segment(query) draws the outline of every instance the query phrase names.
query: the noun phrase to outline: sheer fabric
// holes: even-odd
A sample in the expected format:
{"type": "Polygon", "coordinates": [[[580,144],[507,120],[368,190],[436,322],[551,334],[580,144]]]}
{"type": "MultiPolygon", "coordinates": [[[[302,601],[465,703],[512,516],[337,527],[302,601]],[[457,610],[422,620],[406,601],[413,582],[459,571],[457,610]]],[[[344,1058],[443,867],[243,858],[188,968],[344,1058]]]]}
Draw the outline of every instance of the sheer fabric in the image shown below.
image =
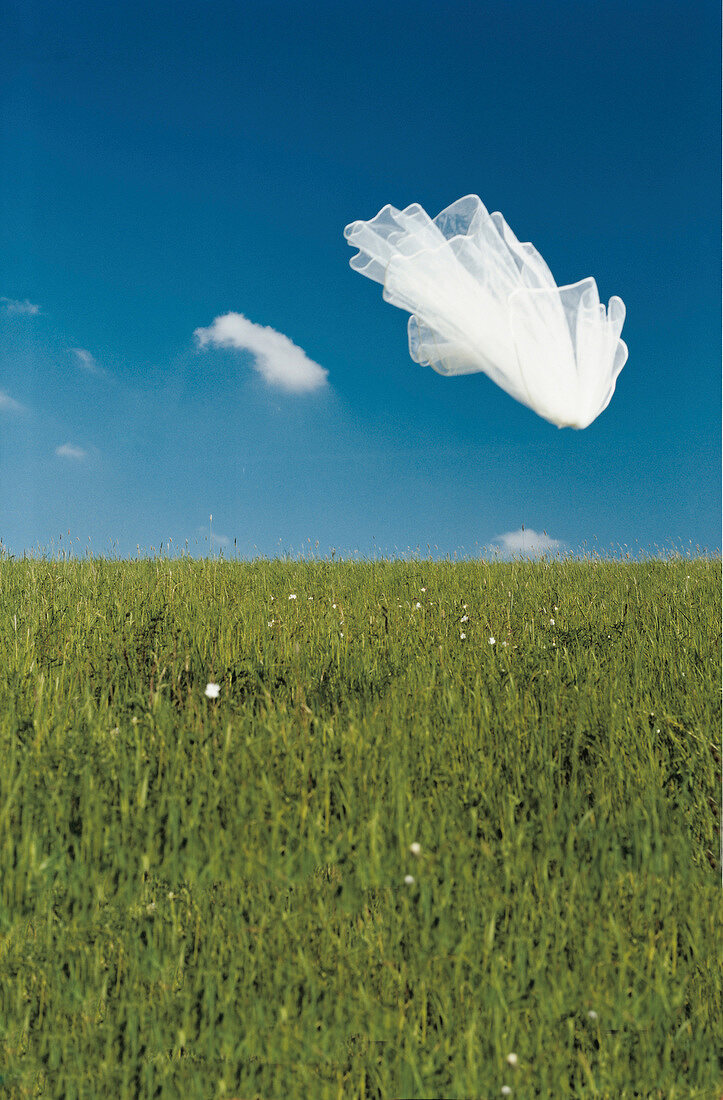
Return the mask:
{"type": "Polygon", "coordinates": [[[489,213],[477,195],[459,199],[433,219],[416,203],[401,211],[387,204],[372,220],[351,222],[343,232],[349,244],[360,251],[349,262],[355,271],[382,284],[384,300],[411,313],[408,326],[411,359],[444,375],[484,372],[508,394],[559,427],[585,428],[609,405],[618,375],[627,359],[628,349],[620,337],[626,310],[620,297],[611,297],[607,307],[600,303],[596,282],[592,276],[571,285],[558,287],[545,261],[530,242],[519,242],[500,212],[489,213]]]}

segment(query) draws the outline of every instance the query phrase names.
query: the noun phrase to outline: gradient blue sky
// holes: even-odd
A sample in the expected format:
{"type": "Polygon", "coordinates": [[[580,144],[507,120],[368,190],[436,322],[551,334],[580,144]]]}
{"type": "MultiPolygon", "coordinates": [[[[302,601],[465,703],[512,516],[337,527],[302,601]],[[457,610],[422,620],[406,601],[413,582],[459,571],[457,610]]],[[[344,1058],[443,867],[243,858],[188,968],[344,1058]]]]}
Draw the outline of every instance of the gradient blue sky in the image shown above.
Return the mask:
{"type": "Polygon", "coordinates": [[[565,547],[720,547],[720,15],[713,0],[434,2],[206,2],[6,0],[0,54],[0,537],[13,553],[61,545],[125,555],[163,543],[208,553],[208,515],[213,513],[214,551],[246,555],[329,550],[477,554],[484,546],[512,547],[522,525],[565,547]],[[384,206],[420,202],[432,215],[468,192],[502,212],[521,240],[533,240],[561,285],[593,274],[604,300],[617,293],[626,303],[629,357],[609,408],[585,431],[557,430],[479,375],[448,379],[413,363],[407,352],[406,314],[381,301],[381,288],[351,271],[343,226],[384,206]],[[250,353],[198,345],[193,333],[231,310],[284,334],[329,374],[314,392],[291,393],[265,380],[250,353]]]}

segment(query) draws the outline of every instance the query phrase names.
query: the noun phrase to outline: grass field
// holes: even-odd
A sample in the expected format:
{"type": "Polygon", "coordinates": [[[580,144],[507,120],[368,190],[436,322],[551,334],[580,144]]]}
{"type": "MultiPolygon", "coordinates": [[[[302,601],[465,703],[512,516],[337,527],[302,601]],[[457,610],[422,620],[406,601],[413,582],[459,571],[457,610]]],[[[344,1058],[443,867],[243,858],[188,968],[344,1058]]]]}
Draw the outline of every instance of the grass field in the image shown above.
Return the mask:
{"type": "Polygon", "coordinates": [[[723,1093],[723,910],[719,836],[721,713],[720,560],[503,562],[93,560],[56,562],[6,559],[0,562],[0,1095],[15,1098],[320,1098],[656,1097],[718,1099],[723,1093]]]}

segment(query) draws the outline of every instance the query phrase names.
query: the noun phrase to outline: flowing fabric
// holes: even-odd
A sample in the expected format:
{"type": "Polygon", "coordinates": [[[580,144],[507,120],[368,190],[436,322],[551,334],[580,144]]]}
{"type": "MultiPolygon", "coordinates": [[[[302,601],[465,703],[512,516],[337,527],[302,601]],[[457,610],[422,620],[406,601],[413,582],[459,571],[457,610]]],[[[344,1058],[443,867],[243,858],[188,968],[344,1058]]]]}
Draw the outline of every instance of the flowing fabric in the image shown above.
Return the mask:
{"type": "Polygon", "coordinates": [[[594,277],[558,288],[545,261],[530,242],[519,242],[500,212],[489,213],[478,196],[470,195],[456,201],[433,219],[416,203],[400,211],[388,204],[370,221],[354,221],[343,230],[349,244],[360,251],[350,260],[351,268],[383,285],[383,299],[411,313],[408,328],[411,359],[446,376],[483,372],[507,393],[558,427],[586,428],[610,403],[618,374],[627,360],[628,348],[620,338],[626,310],[620,297],[611,297],[607,308],[600,302],[594,277]]]}

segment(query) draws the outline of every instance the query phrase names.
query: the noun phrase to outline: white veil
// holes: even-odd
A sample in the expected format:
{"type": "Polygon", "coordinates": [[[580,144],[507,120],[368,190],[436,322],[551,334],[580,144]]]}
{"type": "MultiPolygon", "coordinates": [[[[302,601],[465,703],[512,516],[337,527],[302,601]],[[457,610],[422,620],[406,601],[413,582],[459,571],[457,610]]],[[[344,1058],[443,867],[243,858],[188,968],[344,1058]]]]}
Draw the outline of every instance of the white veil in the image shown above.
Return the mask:
{"type": "Polygon", "coordinates": [[[412,359],[446,376],[482,371],[510,395],[559,427],[585,428],[608,406],[628,352],[620,336],[626,312],[621,298],[611,297],[607,309],[601,304],[594,278],[558,288],[545,261],[530,242],[519,242],[500,212],[489,213],[477,195],[461,198],[432,219],[417,203],[401,211],[387,204],[371,221],[353,221],[343,232],[349,244],[360,251],[349,261],[353,269],[383,285],[383,299],[409,312],[409,348],[412,359]]]}

